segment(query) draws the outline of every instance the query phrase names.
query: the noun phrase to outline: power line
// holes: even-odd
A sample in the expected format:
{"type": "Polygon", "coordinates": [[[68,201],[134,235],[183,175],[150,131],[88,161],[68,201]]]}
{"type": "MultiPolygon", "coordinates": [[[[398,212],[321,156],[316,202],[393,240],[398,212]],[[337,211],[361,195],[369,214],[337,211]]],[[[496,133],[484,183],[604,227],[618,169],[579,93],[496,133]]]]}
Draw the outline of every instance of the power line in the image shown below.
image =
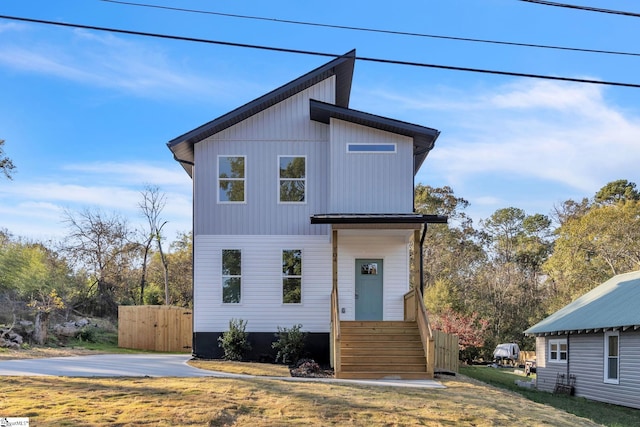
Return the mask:
{"type": "MultiPolygon", "coordinates": [[[[280,52],[337,58],[343,55],[312,51],[247,44],[189,37],[111,28],[36,19],[30,18],[0,15],[0,19],[15,20],[19,21],[66,27],[108,32],[165,39],[202,43],[280,52]]],[[[535,74],[454,66],[375,58],[363,57],[355,57],[355,59],[362,61],[389,64],[469,72],[516,77],[531,78],[580,83],[635,88],[640,88],[640,84],[597,80],[535,74]]]]}
{"type": "Polygon", "coordinates": [[[622,11],[607,9],[591,7],[587,6],[575,5],[555,2],[543,0],[520,0],[518,1],[533,3],[542,5],[573,9],[603,13],[620,15],[634,17],[640,17],[640,13],[636,13],[632,12],[622,11]]]}
{"type": "Polygon", "coordinates": [[[156,5],[115,0],[99,0],[103,2],[131,6],[151,8],[182,12],[194,13],[227,17],[290,24],[356,31],[377,33],[406,36],[481,43],[510,46],[547,49],[616,55],[636,56],[640,56],[640,53],[594,49],[559,46],[492,40],[439,35],[399,31],[350,26],[281,19],[246,15],[234,14],[210,11],[156,5]]]}

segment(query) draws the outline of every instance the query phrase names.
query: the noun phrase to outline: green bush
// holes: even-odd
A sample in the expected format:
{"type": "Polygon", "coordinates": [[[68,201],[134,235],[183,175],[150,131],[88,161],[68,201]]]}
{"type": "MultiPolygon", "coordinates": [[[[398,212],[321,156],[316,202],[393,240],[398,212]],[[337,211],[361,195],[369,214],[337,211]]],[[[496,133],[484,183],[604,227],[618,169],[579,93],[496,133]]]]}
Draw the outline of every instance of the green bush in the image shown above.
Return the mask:
{"type": "Polygon", "coordinates": [[[281,360],[283,364],[295,364],[303,356],[304,343],[307,333],[301,331],[302,325],[300,324],[296,324],[290,329],[278,327],[278,333],[274,334],[278,340],[272,343],[272,348],[277,349],[276,362],[281,360]]]}
{"type": "Polygon", "coordinates": [[[243,360],[245,352],[251,350],[251,346],[248,340],[248,333],[245,331],[247,322],[240,319],[231,319],[229,323],[229,331],[224,332],[222,336],[218,338],[219,346],[224,349],[224,360],[234,360],[238,361],[243,360]]]}

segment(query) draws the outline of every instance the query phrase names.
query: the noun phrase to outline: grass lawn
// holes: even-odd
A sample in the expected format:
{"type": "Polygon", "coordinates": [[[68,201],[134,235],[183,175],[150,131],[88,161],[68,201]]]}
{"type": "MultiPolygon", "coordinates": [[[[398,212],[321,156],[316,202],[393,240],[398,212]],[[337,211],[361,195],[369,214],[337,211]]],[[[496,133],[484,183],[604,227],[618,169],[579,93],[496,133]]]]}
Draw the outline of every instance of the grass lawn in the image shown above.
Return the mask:
{"type": "Polygon", "coordinates": [[[465,375],[492,385],[515,392],[534,402],[544,404],[593,421],[606,426],[617,427],[640,426],[640,410],[597,402],[574,396],[558,395],[533,389],[521,388],[515,384],[515,380],[528,380],[524,376],[513,373],[513,370],[501,368],[491,368],[484,366],[461,367],[460,372],[465,375]]]}
{"type": "Polygon", "coordinates": [[[291,383],[279,380],[257,379],[186,378],[77,378],[55,377],[5,377],[0,383],[0,406],[3,416],[29,417],[34,426],[98,426],[143,425],[163,426],[188,425],[226,426],[237,425],[270,426],[295,425],[411,426],[415,425],[440,426],[592,426],[596,424],[559,410],[527,401],[523,397],[475,382],[458,379],[442,380],[447,389],[419,389],[363,386],[352,384],[332,384],[320,382],[291,383]]]}
{"type": "MultiPolygon", "coordinates": [[[[121,426],[128,425],[171,426],[179,425],[232,426],[334,425],[363,426],[559,426],[595,426],[599,424],[527,399],[511,391],[499,389],[464,376],[441,378],[447,389],[424,389],[364,386],[351,383],[295,382],[257,378],[248,379],[198,378],[81,378],[55,377],[3,377],[0,383],[0,417],[29,417],[33,426],[121,426]]],[[[192,361],[201,368],[259,375],[282,375],[287,369],[280,365],[235,363],[214,361],[192,361]]],[[[32,348],[16,352],[1,351],[0,358],[38,357],[102,353],[106,348],[95,350],[62,348],[56,349],[32,348]]]]}

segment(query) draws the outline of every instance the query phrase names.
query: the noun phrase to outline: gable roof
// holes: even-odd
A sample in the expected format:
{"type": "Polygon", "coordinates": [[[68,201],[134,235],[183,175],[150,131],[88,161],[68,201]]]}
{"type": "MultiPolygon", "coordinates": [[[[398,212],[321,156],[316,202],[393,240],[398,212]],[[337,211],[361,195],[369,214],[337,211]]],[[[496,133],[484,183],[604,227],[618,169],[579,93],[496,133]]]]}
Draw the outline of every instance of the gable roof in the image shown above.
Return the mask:
{"type": "Polygon", "coordinates": [[[525,331],[525,334],[536,335],[563,334],[571,332],[585,332],[617,328],[627,329],[631,327],[637,330],[640,326],[640,271],[615,276],[525,331]]]}
{"type": "Polygon", "coordinates": [[[414,124],[379,116],[352,109],[311,99],[310,102],[310,118],[315,121],[329,124],[331,118],[335,118],[357,124],[413,138],[414,166],[414,175],[417,173],[429,152],[434,146],[435,141],[440,133],[438,130],[414,124]]]}
{"type": "Polygon", "coordinates": [[[355,49],[282,86],[240,107],[213,120],[168,142],[168,147],[173,153],[176,160],[181,163],[190,176],[192,172],[190,167],[194,162],[194,144],[199,142],[256,114],[332,76],[336,76],[335,95],[336,104],[343,107],[348,107],[353,73],[355,62],[355,49]]]}

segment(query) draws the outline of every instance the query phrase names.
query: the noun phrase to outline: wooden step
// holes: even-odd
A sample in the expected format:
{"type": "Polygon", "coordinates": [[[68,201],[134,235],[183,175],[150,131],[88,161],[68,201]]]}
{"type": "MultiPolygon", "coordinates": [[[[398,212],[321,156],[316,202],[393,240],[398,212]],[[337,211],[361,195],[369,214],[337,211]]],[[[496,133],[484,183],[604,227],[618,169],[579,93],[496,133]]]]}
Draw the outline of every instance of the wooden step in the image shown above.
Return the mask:
{"type": "Polygon", "coordinates": [[[431,377],[426,374],[426,361],[419,331],[416,322],[394,321],[387,322],[371,321],[342,321],[340,325],[341,337],[341,367],[338,378],[369,379],[394,378],[399,379],[426,379],[431,377]]]}

